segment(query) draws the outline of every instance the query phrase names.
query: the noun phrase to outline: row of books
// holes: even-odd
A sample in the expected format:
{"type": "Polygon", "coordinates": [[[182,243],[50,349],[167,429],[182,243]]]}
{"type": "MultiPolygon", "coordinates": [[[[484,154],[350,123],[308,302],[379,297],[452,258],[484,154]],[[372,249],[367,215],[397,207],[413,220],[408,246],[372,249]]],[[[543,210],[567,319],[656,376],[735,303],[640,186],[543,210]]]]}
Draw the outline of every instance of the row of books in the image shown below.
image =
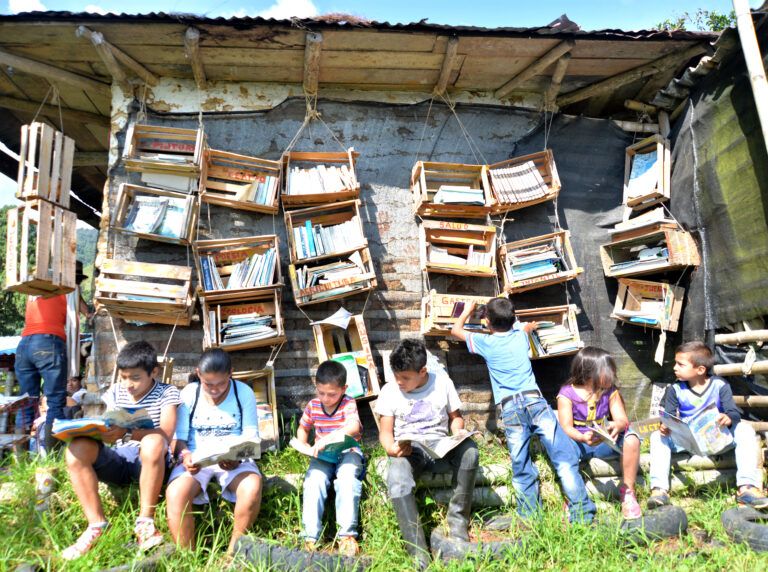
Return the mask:
{"type": "Polygon", "coordinates": [[[216,311],[209,310],[209,334],[212,340],[220,340],[219,345],[223,347],[243,344],[249,342],[276,336],[278,332],[274,326],[274,317],[254,313],[229,316],[225,323],[219,324],[216,311]]]}
{"type": "Polygon", "coordinates": [[[311,220],[306,220],[304,224],[292,228],[296,255],[298,259],[308,258],[330,254],[337,252],[346,251],[356,247],[365,245],[365,240],[360,234],[360,223],[356,214],[352,219],[341,224],[323,227],[321,224],[313,225],[311,220]]]}
{"type": "Polygon", "coordinates": [[[547,196],[547,186],[534,162],[528,161],[522,164],[503,168],[489,169],[492,185],[500,201],[504,203],[511,203],[526,202],[547,196]]]}
{"type": "Polygon", "coordinates": [[[449,204],[472,205],[484,206],[486,202],[485,198],[485,194],[482,188],[474,188],[468,185],[441,185],[438,189],[433,198],[433,202],[437,204],[449,204]]]}
{"type": "Polygon", "coordinates": [[[541,277],[569,270],[561,249],[554,238],[547,243],[508,251],[505,262],[505,271],[510,282],[517,282],[533,278],[541,277]]]}
{"type": "Polygon", "coordinates": [[[224,290],[231,290],[267,286],[274,283],[277,260],[277,253],[275,248],[269,248],[263,253],[255,253],[240,262],[229,267],[217,267],[214,255],[200,256],[203,286],[205,291],[224,290]],[[229,269],[229,277],[225,285],[221,274],[229,269]]]}
{"type": "Polygon", "coordinates": [[[289,172],[286,184],[286,194],[291,195],[311,194],[334,193],[357,188],[357,182],[353,171],[346,165],[337,166],[319,165],[315,167],[304,169],[297,167],[292,167],[289,172]]]}
{"type": "Polygon", "coordinates": [[[580,346],[580,342],[578,334],[570,331],[566,326],[549,321],[539,321],[538,328],[529,335],[529,339],[532,355],[532,357],[538,357],[549,356],[576,351],[580,346]]]}
{"type": "Polygon", "coordinates": [[[430,262],[437,264],[445,264],[490,267],[492,264],[494,253],[475,250],[473,245],[469,246],[466,257],[450,253],[448,248],[439,247],[434,245],[429,245],[428,256],[430,262]]]}
{"type": "Polygon", "coordinates": [[[153,234],[170,238],[179,238],[187,236],[188,232],[187,223],[189,219],[187,215],[187,209],[191,207],[191,199],[142,196],[136,196],[131,204],[123,224],[123,229],[142,234],[153,234]]]}
{"type": "Polygon", "coordinates": [[[626,261],[614,263],[610,266],[611,272],[623,271],[629,269],[633,269],[640,270],[644,268],[652,267],[659,264],[666,264],[669,259],[669,250],[663,246],[649,247],[644,246],[638,249],[634,249],[630,251],[632,258],[626,261]]]}
{"type": "Polygon", "coordinates": [[[304,266],[292,271],[294,280],[301,293],[299,303],[326,298],[365,287],[366,281],[356,281],[358,277],[366,273],[366,270],[359,252],[353,252],[348,258],[315,267],[304,266]]]}
{"type": "Polygon", "coordinates": [[[245,186],[235,195],[234,199],[243,202],[251,202],[262,205],[273,205],[276,199],[279,186],[279,178],[271,175],[260,175],[257,179],[245,186]]]}

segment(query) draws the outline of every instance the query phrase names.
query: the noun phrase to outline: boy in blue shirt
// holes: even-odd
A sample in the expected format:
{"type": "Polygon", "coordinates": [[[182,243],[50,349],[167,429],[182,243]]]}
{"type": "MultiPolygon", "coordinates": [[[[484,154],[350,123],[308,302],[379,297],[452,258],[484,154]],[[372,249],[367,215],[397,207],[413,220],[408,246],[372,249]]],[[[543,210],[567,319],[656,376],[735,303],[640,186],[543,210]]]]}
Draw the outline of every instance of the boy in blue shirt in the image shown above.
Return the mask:
{"type": "Polygon", "coordinates": [[[528,355],[529,348],[528,333],[536,328],[536,323],[520,324],[516,319],[512,302],[505,298],[494,298],[486,305],[486,318],[491,335],[464,331],[464,324],[475,308],[475,302],[468,302],[451,330],[453,336],[466,343],[470,352],[481,356],[487,361],[495,403],[501,407],[501,414],[512,463],[514,487],[516,491],[518,515],[527,519],[541,509],[538,478],[538,472],[532,462],[529,451],[530,439],[535,432],[559,475],[563,491],[569,502],[569,517],[571,521],[591,522],[597,509],[587,494],[583,479],[579,472],[579,455],[575,444],[561,428],[555,415],[538,388],[528,355]]]}

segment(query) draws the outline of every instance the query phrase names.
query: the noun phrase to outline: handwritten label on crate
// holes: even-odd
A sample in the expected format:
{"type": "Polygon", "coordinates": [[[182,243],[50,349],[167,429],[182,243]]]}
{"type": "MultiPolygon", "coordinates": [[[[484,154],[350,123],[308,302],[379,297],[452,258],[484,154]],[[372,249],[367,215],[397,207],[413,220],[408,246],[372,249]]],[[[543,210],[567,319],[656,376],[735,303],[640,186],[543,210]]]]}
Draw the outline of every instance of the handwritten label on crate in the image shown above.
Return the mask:
{"type": "Polygon", "coordinates": [[[224,250],[211,254],[214,260],[217,264],[229,262],[239,262],[252,255],[258,253],[263,253],[270,245],[263,245],[265,246],[224,250]]]}
{"type": "Polygon", "coordinates": [[[230,316],[255,313],[261,315],[275,315],[275,304],[271,302],[267,302],[259,303],[255,302],[246,304],[221,306],[220,313],[222,320],[230,316]]]}
{"type": "Polygon", "coordinates": [[[153,150],[164,151],[170,151],[184,153],[195,153],[195,144],[189,143],[170,142],[164,141],[159,141],[155,140],[150,142],[144,146],[144,148],[153,150]]]}

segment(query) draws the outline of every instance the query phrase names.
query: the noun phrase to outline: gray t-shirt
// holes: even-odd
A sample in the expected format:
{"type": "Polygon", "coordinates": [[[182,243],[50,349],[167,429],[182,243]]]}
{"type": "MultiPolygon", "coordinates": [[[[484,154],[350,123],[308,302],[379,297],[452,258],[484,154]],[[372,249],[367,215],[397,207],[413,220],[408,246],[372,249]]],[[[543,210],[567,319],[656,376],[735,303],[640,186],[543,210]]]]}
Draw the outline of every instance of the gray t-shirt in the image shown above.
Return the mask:
{"type": "Polygon", "coordinates": [[[448,414],[461,409],[461,401],[452,381],[444,371],[428,372],[428,382],[410,393],[402,392],[396,383],[388,383],[381,389],[376,406],[377,414],[394,417],[394,440],[410,435],[418,435],[425,438],[432,437],[444,437],[450,435],[448,414]]]}

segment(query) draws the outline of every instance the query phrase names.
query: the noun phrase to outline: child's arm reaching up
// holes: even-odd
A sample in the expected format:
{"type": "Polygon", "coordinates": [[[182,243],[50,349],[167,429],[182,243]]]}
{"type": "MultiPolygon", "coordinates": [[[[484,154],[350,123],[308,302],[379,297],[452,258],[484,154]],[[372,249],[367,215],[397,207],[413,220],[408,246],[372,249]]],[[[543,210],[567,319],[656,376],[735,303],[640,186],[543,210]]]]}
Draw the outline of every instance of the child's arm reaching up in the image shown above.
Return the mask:
{"type": "Polygon", "coordinates": [[[474,301],[469,301],[465,303],[464,310],[453,325],[451,331],[451,335],[461,341],[466,341],[467,337],[467,333],[464,329],[464,326],[467,320],[474,310],[476,305],[474,301]]]}

